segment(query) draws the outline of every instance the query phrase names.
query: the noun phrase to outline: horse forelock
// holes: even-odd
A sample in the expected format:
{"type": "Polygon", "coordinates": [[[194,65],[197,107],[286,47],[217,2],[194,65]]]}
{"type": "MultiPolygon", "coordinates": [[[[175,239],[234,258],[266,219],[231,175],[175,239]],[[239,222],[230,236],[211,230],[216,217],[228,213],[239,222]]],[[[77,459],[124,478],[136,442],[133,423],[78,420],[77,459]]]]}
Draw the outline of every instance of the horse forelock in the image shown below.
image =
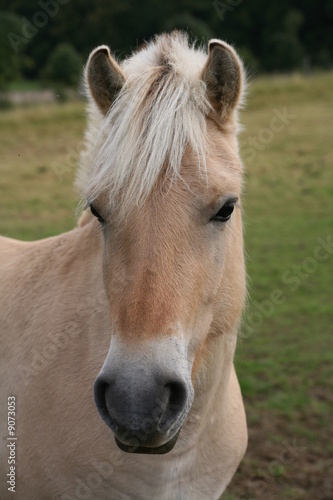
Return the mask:
{"type": "Polygon", "coordinates": [[[102,117],[96,107],[92,106],[86,136],[86,150],[82,153],[79,175],[79,183],[85,199],[92,200],[98,197],[101,193],[106,194],[110,209],[116,202],[124,216],[134,207],[143,203],[153,188],[162,171],[171,180],[179,175],[181,162],[186,146],[190,145],[197,157],[200,168],[205,169],[206,117],[210,108],[206,95],[204,82],[199,78],[207,56],[202,50],[195,50],[193,46],[189,46],[186,35],[177,33],[160,36],[123,63],[122,67],[128,78],[106,116],[102,117]]]}

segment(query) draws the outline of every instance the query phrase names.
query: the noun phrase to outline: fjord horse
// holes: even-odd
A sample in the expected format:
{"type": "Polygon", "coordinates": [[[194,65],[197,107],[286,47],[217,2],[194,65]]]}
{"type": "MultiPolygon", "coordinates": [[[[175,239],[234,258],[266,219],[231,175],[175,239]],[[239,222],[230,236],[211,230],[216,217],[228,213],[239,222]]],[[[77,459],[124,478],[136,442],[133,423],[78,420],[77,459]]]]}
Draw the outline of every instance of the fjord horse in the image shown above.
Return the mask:
{"type": "MultiPolygon", "coordinates": [[[[241,213],[242,164],[237,150],[238,113],[245,87],[243,66],[233,47],[219,40],[211,40],[207,52],[189,45],[186,35],[176,32],[159,36],[120,64],[105,45],[98,47],[89,57],[85,73],[89,117],[77,180],[85,206],[77,227],[68,233],[36,242],[23,242],[0,238],[1,386],[1,431],[8,444],[7,400],[15,403],[15,445],[12,475],[18,499],[132,499],[187,500],[218,499],[233,476],[247,447],[247,429],[242,398],[233,363],[238,329],[245,296],[245,281],[241,213]]],[[[1,476],[0,498],[11,498],[10,476],[1,476]]],[[[9,472],[9,447],[3,446],[2,470],[9,472]]]]}

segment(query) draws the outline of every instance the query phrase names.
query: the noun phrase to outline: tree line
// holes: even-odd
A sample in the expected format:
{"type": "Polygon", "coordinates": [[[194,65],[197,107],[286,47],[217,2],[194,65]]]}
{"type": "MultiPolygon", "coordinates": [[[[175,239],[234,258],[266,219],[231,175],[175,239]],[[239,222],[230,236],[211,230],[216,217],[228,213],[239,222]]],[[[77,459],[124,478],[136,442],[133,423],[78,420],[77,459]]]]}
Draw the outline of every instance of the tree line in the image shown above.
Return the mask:
{"type": "Polygon", "coordinates": [[[91,50],[99,44],[108,44],[113,52],[121,59],[157,33],[174,29],[186,30],[194,41],[205,42],[210,38],[221,38],[235,45],[251,72],[287,72],[295,70],[310,71],[315,68],[331,69],[333,65],[333,0],[322,0],[318,3],[311,0],[280,0],[274,3],[263,0],[167,0],[142,0],[138,2],[131,0],[41,0],[2,0],[0,10],[0,85],[15,78],[60,80],[69,85],[76,85],[76,75],[91,50]]]}

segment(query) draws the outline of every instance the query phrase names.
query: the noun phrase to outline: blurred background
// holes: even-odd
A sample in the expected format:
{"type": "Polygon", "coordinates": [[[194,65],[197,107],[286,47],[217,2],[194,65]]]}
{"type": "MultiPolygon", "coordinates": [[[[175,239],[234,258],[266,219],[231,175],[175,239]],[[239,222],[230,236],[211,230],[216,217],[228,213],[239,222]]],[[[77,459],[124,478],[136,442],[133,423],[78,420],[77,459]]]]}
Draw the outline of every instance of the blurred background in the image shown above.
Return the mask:
{"type": "Polygon", "coordinates": [[[206,44],[209,38],[220,38],[232,43],[243,57],[250,79],[247,105],[240,115],[244,130],[240,136],[241,155],[245,166],[243,206],[249,294],[249,301],[240,333],[236,357],[236,366],[245,402],[249,431],[249,449],[223,500],[252,499],[282,500],[287,499],[331,500],[333,496],[333,342],[332,338],[333,232],[332,222],[333,178],[333,0],[280,0],[276,2],[261,0],[182,0],[163,2],[152,0],[137,2],[130,0],[0,0],[0,233],[10,237],[31,240],[51,236],[70,229],[76,224],[75,211],[78,200],[73,184],[86,122],[85,107],[77,91],[84,64],[91,50],[100,44],[108,44],[120,60],[157,33],[174,29],[187,30],[191,39],[206,44]]]}
{"type": "Polygon", "coordinates": [[[213,37],[219,37],[234,43],[252,71],[268,72],[301,70],[307,73],[317,68],[330,69],[333,65],[333,0],[317,2],[310,0],[282,0],[273,3],[262,0],[245,1],[241,0],[175,0],[164,2],[157,0],[145,0],[138,2],[131,0],[94,1],[80,0],[2,0],[0,10],[1,61],[0,72],[0,82],[2,86],[20,78],[31,81],[60,82],[67,84],[76,84],[80,67],[94,46],[104,43],[109,44],[118,57],[122,58],[156,33],[178,29],[186,30],[199,41],[205,41],[213,37]]]}

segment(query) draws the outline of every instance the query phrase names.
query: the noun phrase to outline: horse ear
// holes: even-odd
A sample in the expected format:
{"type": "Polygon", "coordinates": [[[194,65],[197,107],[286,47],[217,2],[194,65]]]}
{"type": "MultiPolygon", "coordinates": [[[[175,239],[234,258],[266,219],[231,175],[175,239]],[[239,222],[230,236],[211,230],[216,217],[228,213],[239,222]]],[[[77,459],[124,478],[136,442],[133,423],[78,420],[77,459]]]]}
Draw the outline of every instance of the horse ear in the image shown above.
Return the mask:
{"type": "Polygon", "coordinates": [[[222,119],[227,119],[232,111],[236,108],[241,98],[243,86],[244,72],[242,62],[233,48],[228,44],[216,39],[209,41],[208,50],[208,59],[202,73],[202,79],[206,84],[206,88],[207,96],[214,110],[219,114],[222,119]]]}
{"type": "Polygon", "coordinates": [[[115,60],[111,56],[109,48],[104,45],[96,48],[90,55],[85,69],[86,80],[90,93],[101,111],[105,116],[125,82],[126,78],[122,70],[115,60]]]}

